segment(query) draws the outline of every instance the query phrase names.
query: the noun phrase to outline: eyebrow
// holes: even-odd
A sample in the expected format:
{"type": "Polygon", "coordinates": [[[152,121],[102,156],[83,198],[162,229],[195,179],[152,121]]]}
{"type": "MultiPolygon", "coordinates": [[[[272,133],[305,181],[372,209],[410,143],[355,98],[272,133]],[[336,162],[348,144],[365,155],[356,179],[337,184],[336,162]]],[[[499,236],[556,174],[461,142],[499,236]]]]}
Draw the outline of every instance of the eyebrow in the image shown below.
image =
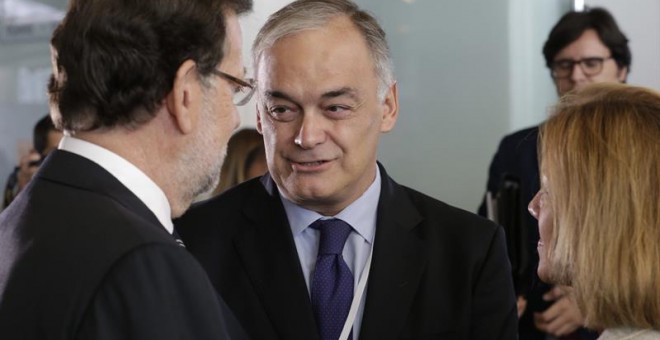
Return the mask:
{"type": "Polygon", "coordinates": [[[558,62],[564,62],[569,61],[573,62],[586,60],[591,59],[608,59],[608,57],[596,56],[587,56],[585,57],[576,59],[570,58],[560,58],[553,61],[553,62],[557,63],[558,62]]]}
{"type": "Polygon", "coordinates": [[[347,87],[342,87],[342,88],[335,90],[329,91],[325,93],[321,96],[323,99],[329,99],[344,96],[348,96],[355,100],[359,99],[358,98],[358,92],[355,88],[347,87]]]}
{"type": "MultiPolygon", "coordinates": [[[[359,93],[356,89],[349,87],[342,87],[342,88],[326,92],[321,95],[321,99],[328,99],[335,98],[343,96],[347,96],[355,100],[359,99],[358,93],[359,93]]],[[[296,102],[292,97],[281,91],[266,91],[264,96],[268,99],[282,99],[293,102],[296,102]]]]}
{"type": "Polygon", "coordinates": [[[291,102],[295,102],[292,97],[291,97],[283,92],[279,91],[266,91],[264,95],[267,99],[283,99],[291,102]]]}

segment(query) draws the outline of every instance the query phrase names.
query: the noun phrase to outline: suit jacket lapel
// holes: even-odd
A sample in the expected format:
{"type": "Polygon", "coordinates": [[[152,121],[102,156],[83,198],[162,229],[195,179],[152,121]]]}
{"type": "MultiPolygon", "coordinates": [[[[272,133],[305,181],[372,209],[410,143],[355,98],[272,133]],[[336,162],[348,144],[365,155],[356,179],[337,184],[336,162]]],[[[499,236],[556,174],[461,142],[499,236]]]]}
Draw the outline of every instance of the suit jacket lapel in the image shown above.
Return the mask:
{"type": "Polygon", "coordinates": [[[360,339],[377,339],[390,338],[399,333],[405,323],[418,285],[426,264],[425,245],[413,229],[421,222],[422,218],[402,188],[389,177],[381,165],[382,186],[377,215],[377,224],[374,245],[372,264],[366,294],[366,299],[360,335],[360,339]]]}
{"type": "Polygon", "coordinates": [[[243,208],[243,216],[247,222],[245,227],[234,242],[245,269],[272,324],[281,339],[318,339],[312,308],[289,224],[277,190],[267,174],[264,178],[268,185],[272,185],[272,194],[268,193],[260,182],[255,182],[255,189],[243,208]]]}

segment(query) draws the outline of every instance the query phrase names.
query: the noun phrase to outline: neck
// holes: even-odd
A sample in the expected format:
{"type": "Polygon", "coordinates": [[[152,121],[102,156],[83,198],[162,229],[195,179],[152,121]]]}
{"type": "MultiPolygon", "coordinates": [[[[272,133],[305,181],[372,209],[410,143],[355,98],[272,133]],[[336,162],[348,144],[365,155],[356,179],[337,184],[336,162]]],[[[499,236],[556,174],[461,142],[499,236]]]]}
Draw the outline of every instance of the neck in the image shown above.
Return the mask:
{"type": "Polygon", "coordinates": [[[176,146],[166,137],[168,129],[161,124],[158,115],[154,119],[134,129],[118,127],[112,129],[77,132],[74,137],[93,143],[107,149],[125,159],[137,167],[159,186],[167,198],[170,204],[173,218],[181,215],[191,203],[183,197],[182,190],[178,187],[176,177],[173,171],[176,167],[170,166],[175,162],[176,146]]]}

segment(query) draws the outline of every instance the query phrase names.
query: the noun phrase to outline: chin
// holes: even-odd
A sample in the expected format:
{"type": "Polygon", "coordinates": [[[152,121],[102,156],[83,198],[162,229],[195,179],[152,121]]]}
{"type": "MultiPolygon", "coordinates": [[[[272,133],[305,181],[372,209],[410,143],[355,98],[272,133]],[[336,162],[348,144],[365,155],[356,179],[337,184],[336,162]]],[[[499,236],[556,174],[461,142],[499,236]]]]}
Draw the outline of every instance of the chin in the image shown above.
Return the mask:
{"type": "Polygon", "coordinates": [[[301,190],[294,189],[294,190],[289,192],[295,197],[297,201],[304,202],[315,202],[324,200],[331,195],[322,189],[316,188],[304,188],[301,190]]]}
{"type": "Polygon", "coordinates": [[[572,286],[572,277],[567,271],[555,266],[550,266],[547,261],[540,260],[537,270],[537,274],[540,280],[548,284],[558,284],[568,286],[572,286]]]}
{"type": "Polygon", "coordinates": [[[328,188],[331,187],[326,179],[315,176],[296,175],[282,180],[280,185],[286,188],[286,189],[291,195],[303,198],[325,197],[329,192],[328,188]]]}
{"type": "Polygon", "coordinates": [[[549,284],[553,284],[554,283],[546,269],[544,265],[539,264],[537,271],[538,276],[542,282],[549,284]]]}

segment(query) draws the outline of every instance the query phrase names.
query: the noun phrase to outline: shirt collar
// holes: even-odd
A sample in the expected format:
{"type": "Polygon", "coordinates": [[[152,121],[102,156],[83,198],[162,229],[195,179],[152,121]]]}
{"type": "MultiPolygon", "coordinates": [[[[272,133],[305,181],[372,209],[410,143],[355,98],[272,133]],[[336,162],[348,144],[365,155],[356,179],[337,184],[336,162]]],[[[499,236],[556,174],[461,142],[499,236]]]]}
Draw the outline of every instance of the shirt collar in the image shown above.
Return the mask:
{"type": "Polygon", "coordinates": [[[293,234],[296,235],[303,232],[310,224],[319,219],[337,218],[346,222],[360,235],[368,242],[372,243],[375,232],[377,208],[381,189],[381,181],[380,170],[376,166],[376,175],[374,181],[360,197],[336,215],[332,217],[324,216],[314,211],[306,209],[292,202],[281,196],[282,202],[288,218],[293,234]]]}
{"type": "Polygon", "coordinates": [[[88,159],[94,162],[106,170],[118,180],[144,203],[154,214],[163,226],[169,233],[173,233],[173,224],[171,218],[171,210],[169,202],[161,188],[143,172],[137,167],[122,157],[111,151],[95,144],[70,136],[65,135],[61,140],[58,148],[78,155],[88,159]]]}

